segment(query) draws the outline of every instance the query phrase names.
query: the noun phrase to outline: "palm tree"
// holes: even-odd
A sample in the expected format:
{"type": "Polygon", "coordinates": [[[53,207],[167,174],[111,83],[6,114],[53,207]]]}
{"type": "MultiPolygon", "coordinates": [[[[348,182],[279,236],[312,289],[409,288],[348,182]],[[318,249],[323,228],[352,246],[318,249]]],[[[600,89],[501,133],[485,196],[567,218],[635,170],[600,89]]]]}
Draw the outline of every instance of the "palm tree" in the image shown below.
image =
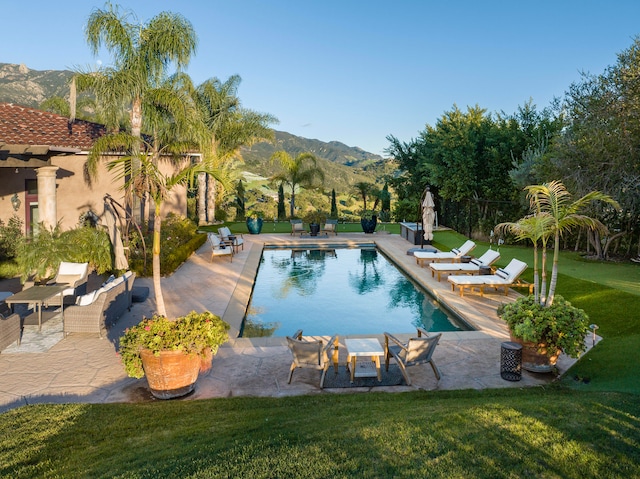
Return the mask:
{"type": "MultiPolygon", "coordinates": [[[[153,202],[154,210],[152,259],[153,279],[157,313],[162,316],[166,316],[166,310],[161,287],[160,265],[161,231],[162,223],[160,213],[163,203],[177,186],[191,186],[199,174],[204,173],[220,177],[220,172],[208,168],[208,164],[192,161],[187,152],[181,151],[191,143],[178,140],[162,148],[149,144],[145,145],[150,154],[142,153],[138,154],[137,162],[139,166],[138,172],[132,176],[133,159],[129,156],[118,157],[107,164],[108,171],[116,171],[116,178],[124,180],[124,188],[130,188],[134,190],[145,190],[153,202]],[[169,160],[173,166],[173,173],[165,173],[160,165],[160,160],[169,160]]],[[[122,146],[130,146],[133,137],[127,134],[123,134],[118,137],[122,142],[122,146]]],[[[112,145],[116,145],[116,137],[112,137],[112,145]]]]}
{"type": "Polygon", "coordinates": [[[578,212],[594,201],[601,201],[611,205],[616,209],[620,208],[619,204],[611,197],[598,191],[593,191],[576,200],[571,203],[571,195],[561,181],[553,181],[539,185],[532,185],[525,188],[533,206],[539,211],[548,214],[552,220],[547,226],[546,236],[554,238],[554,251],[552,271],[548,296],[545,302],[546,307],[550,307],[553,303],[557,283],[560,236],[564,233],[571,231],[575,227],[584,227],[604,233],[608,232],[606,226],[596,219],[578,212]]]}
{"type": "Polygon", "coordinates": [[[539,301],[540,296],[544,297],[546,286],[546,248],[548,236],[545,234],[549,229],[550,225],[553,220],[548,214],[539,212],[522,218],[515,222],[507,222],[498,224],[495,228],[496,233],[500,233],[509,232],[515,236],[517,240],[529,240],[533,243],[534,251],[534,292],[535,302],[539,301]],[[542,290],[540,290],[540,283],[538,263],[538,245],[542,241],[542,290]]]}
{"type": "MultiPolygon", "coordinates": [[[[117,7],[108,2],[104,9],[94,9],[90,15],[85,31],[87,43],[95,55],[104,47],[114,56],[114,66],[100,68],[96,71],[78,72],[75,77],[78,91],[91,91],[95,94],[100,113],[110,131],[117,131],[121,128],[124,114],[128,112],[127,129],[138,141],[130,144],[130,157],[133,161],[133,172],[137,169],[137,159],[141,150],[143,132],[151,134],[146,123],[151,105],[166,105],[171,99],[164,96],[164,90],[158,88],[166,78],[169,66],[174,63],[178,70],[187,66],[196,47],[196,35],[191,23],[179,14],[163,12],[141,25],[131,12],[121,13],[117,7]]],[[[139,221],[142,217],[143,203],[139,207],[133,206],[134,217],[139,221]]],[[[132,198],[133,203],[142,203],[132,198]]]]}
{"type": "MultiPolygon", "coordinates": [[[[234,161],[241,159],[239,152],[241,147],[250,146],[260,141],[273,141],[275,132],[268,125],[278,122],[276,118],[269,114],[259,113],[242,107],[237,92],[241,79],[239,75],[233,75],[223,82],[215,77],[207,80],[194,89],[192,94],[210,136],[203,160],[220,171],[231,171],[234,161]]],[[[215,178],[207,177],[203,174],[199,179],[198,200],[199,223],[215,220],[215,204],[218,193],[215,178]],[[205,213],[209,212],[208,218],[205,213]]]]}
{"type": "Polygon", "coordinates": [[[291,191],[290,210],[290,217],[293,218],[295,214],[295,200],[296,190],[299,186],[308,189],[321,187],[324,181],[324,172],[318,165],[318,160],[316,156],[307,152],[299,154],[294,158],[285,151],[277,151],[271,157],[271,162],[278,162],[282,171],[271,177],[271,182],[287,185],[291,191]]]}

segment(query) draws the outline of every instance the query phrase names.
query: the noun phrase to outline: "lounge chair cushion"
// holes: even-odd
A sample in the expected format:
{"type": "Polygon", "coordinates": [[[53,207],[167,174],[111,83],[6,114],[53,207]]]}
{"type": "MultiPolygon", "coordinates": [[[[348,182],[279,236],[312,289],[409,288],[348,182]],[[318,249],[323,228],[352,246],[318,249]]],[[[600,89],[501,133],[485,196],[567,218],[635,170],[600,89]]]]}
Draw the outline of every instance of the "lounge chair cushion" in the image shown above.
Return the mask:
{"type": "Polygon", "coordinates": [[[84,306],[92,304],[95,299],[95,291],[86,294],[78,297],[76,301],[76,305],[84,306]]]}
{"type": "Polygon", "coordinates": [[[297,231],[301,231],[305,228],[303,228],[303,223],[292,223],[293,230],[297,231]]]}
{"type": "Polygon", "coordinates": [[[503,269],[501,268],[496,271],[495,275],[503,279],[507,279],[509,278],[509,274],[503,269]]]}

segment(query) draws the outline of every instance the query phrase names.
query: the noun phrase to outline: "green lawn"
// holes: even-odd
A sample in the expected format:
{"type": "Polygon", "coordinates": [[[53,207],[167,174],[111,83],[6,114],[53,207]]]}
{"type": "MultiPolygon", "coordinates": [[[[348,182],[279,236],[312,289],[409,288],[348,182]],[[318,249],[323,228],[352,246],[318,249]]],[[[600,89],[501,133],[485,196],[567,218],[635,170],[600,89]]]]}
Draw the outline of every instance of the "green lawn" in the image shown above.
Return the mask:
{"type": "MultiPolygon", "coordinates": [[[[409,393],[327,394],[282,398],[238,398],[134,404],[29,405],[0,415],[0,477],[59,477],[326,478],[413,478],[432,477],[455,478],[621,478],[640,477],[640,383],[637,372],[640,361],[640,296],[635,265],[608,265],[585,261],[572,253],[562,253],[558,292],[589,314],[604,339],[561,380],[546,388],[415,392],[409,393]]],[[[531,249],[503,245],[500,266],[515,256],[531,264],[531,249]]],[[[465,238],[452,232],[437,232],[436,246],[446,249],[460,245],[465,238]]],[[[487,245],[479,245],[476,252],[482,253],[487,245]]]]}

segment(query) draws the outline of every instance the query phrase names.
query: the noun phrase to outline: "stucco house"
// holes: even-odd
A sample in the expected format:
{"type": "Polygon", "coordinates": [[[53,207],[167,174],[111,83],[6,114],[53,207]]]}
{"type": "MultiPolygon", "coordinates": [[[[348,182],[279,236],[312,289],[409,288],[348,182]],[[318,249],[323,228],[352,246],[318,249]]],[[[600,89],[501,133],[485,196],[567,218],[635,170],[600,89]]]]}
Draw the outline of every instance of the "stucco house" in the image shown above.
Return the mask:
{"type": "MultiPolygon", "coordinates": [[[[99,167],[97,177],[89,178],[85,166],[88,153],[95,140],[106,133],[104,125],[80,120],[73,120],[51,113],[10,103],[0,103],[0,219],[6,223],[13,215],[17,215],[25,224],[25,233],[32,231],[35,225],[41,222],[49,228],[58,224],[64,230],[78,226],[80,216],[90,210],[98,216],[102,216],[105,195],[109,194],[117,201],[124,205],[124,195],[122,189],[122,180],[116,181],[114,174],[107,171],[104,161],[99,167]]],[[[173,190],[171,198],[164,203],[162,215],[172,212],[186,216],[187,205],[185,188],[179,187],[173,190]]]]}

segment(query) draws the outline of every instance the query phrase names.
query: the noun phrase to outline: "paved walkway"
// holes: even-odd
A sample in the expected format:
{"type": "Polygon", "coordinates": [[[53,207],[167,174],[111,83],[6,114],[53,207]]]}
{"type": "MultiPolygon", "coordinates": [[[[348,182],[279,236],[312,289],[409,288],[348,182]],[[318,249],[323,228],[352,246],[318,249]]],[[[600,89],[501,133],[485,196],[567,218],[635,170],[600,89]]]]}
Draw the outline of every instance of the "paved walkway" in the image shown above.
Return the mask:
{"type": "MultiPolygon", "coordinates": [[[[264,233],[256,236],[245,235],[245,248],[229,262],[226,258],[217,258],[212,261],[206,244],[171,276],[162,280],[168,316],[182,315],[192,310],[200,311],[209,310],[231,323],[232,334],[237,334],[250,292],[263,244],[340,243],[373,242],[417,281],[432,291],[434,295],[463,317],[477,331],[445,333],[433,356],[443,375],[438,382],[430,367],[417,366],[410,368],[413,386],[361,388],[319,389],[318,371],[296,370],[291,384],[286,384],[291,358],[283,338],[234,338],[219,349],[210,372],[200,376],[194,393],[184,399],[244,396],[284,396],[309,394],[358,393],[370,390],[385,391],[474,389],[535,386],[547,384],[555,378],[553,374],[541,375],[525,372],[520,382],[508,382],[500,377],[500,343],[508,339],[506,328],[496,316],[496,309],[500,302],[512,301],[517,295],[488,294],[482,299],[476,294],[461,296],[452,292],[445,279],[439,283],[431,277],[429,267],[421,268],[407,252],[413,246],[397,234],[341,234],[336,237],[310,239],[264,233]]],[[[150,278],[136,278],[135,286],[148,286],[151,292],[148,301],[135,304],[101,340],[95,335],[70,335],[43,353],[12,353],[6,351],[0,354],[0,412],[26,404],[80,402],[126,402],[151,400],[145,379],[127,378],[117,356],[117,341],[125,328],[152,314],[154,309],[153,288],[150,278]]],[[[558,364],[558,372],[564,372],[574,361],[562,355],[558,364]]],[[[341,338],[340,362],[346,362],[343,339],[341,338]]],[[[408,330],[401,338],[409,337],[412,332],[408,330]]]]}

